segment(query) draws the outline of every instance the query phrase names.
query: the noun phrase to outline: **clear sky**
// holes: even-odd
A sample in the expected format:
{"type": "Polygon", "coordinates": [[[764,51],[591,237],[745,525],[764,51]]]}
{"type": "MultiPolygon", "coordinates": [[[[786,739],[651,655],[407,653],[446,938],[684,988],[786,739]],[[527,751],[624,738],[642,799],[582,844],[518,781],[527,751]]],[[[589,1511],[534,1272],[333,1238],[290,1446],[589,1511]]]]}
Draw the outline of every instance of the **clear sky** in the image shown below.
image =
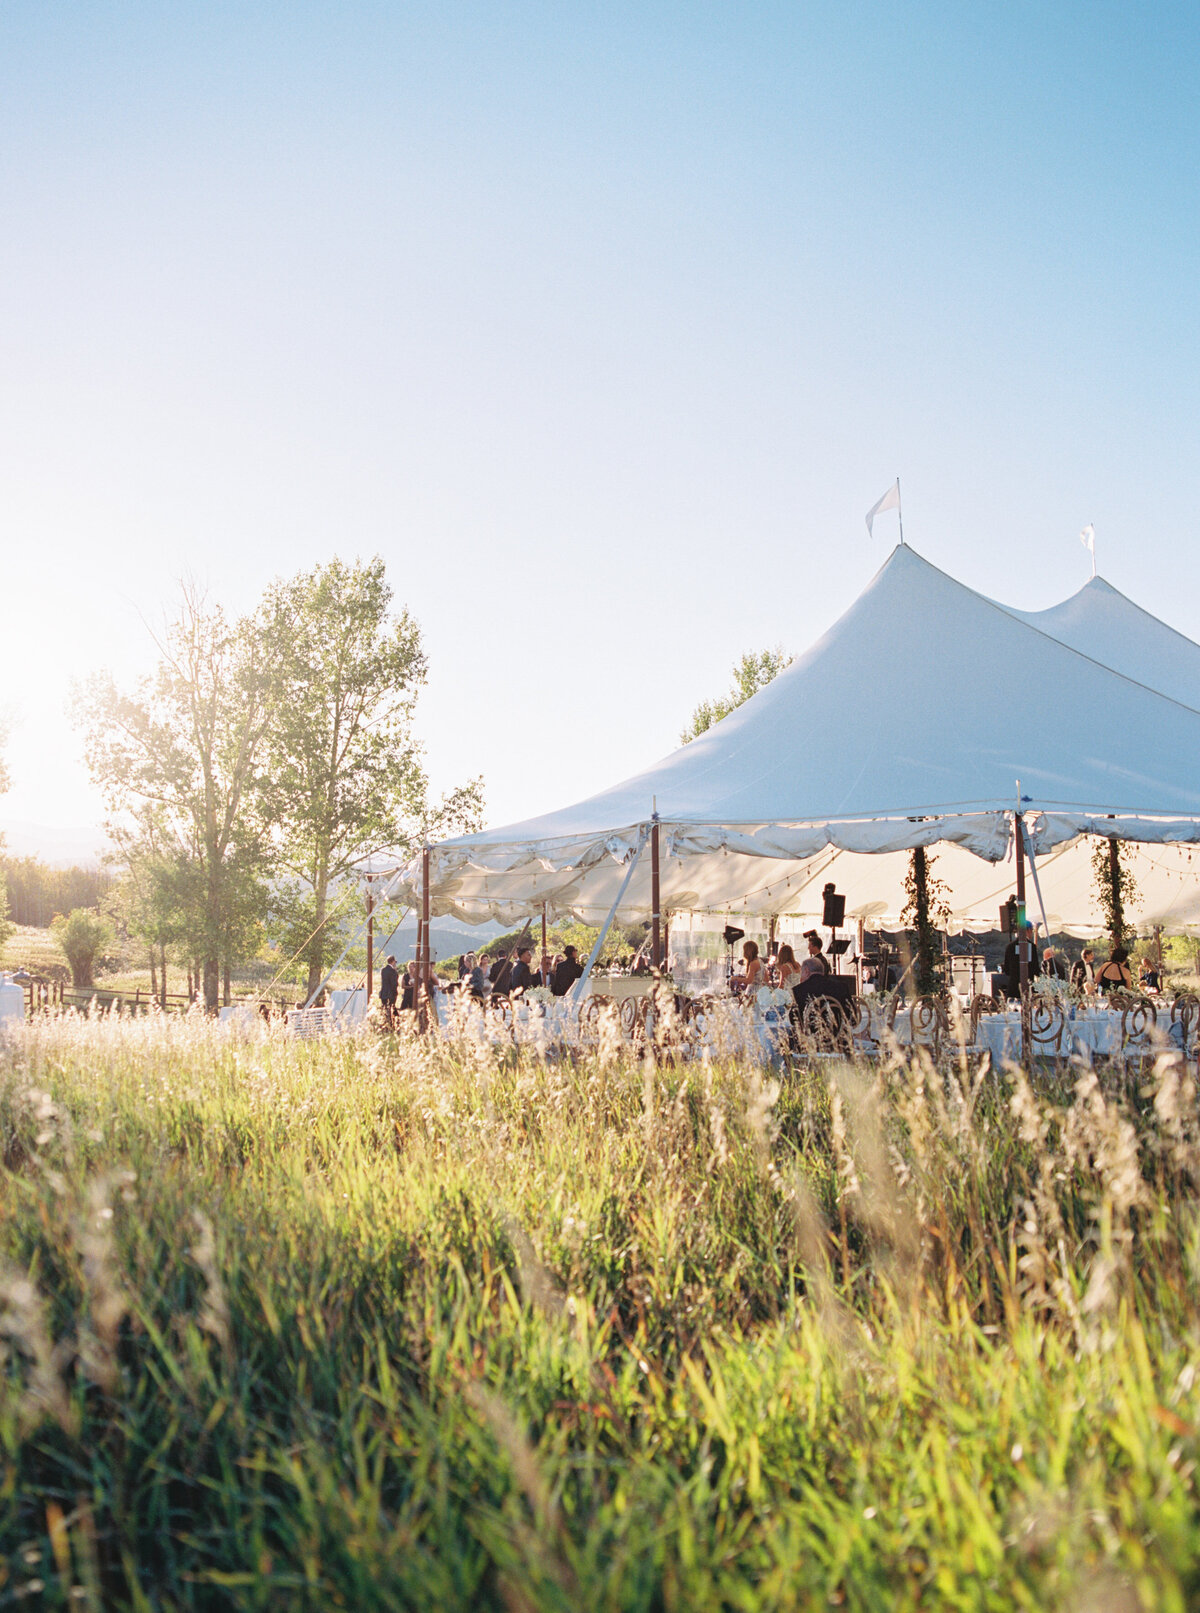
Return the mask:
{"type": "MultiPolygon", "coordinates": [[[[743,649],[810,643],[859,592],[895,541],[894,515],[868,540],[862,514],[900,473],[908,541],[965,582],[1027,608],[1050,604],[1087,580],[1079,528],[1094,521],[1102,573],[1172,625],[1200,637],[1200,585],[1193,562],[1200,417],[1200,122],[1195,115],[1200,16],[1194,4],[914,3],[437,3],[6,0],[0,21],[0,698],[13,724],[1,820],[84,827],[102,818],[63,711],[71,678],[103,665],[131,679],[152,657],[144,620],[160,617],[187,572],[232,610],[249,608],[269,579],[334,555],[384,554],[397,592],[423,625],[432,670],[419,717],[435,785],[484,774],[493,824],[556,807],[636,771],[669,750],[697,700],[720,692],[743,649]]],[[[964,666],[986,716],[1004,696],[1005,668],[964,666]]],[[[849,666],[840,699],[867,698],[849,666]]],[[[922,653],[898,622],[896,656],[922,653]]]]}

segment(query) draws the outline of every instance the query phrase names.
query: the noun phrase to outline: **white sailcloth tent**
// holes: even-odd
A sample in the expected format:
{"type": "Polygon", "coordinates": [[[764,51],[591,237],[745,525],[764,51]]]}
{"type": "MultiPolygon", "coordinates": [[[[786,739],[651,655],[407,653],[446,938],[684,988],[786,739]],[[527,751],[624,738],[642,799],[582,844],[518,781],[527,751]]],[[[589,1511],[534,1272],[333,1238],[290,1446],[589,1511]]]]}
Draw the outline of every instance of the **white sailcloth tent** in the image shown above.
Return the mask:
{"type": "MultiPolygon", "coordinates": [[[[998,907],[1012,889],[1011,825],[1017,807],[1025,814],[1052,926],[1088,928],[1096,920],[1084,833],[1116,836],[1168,869],[1159,894],[1181,929],[1200,919],[1200,902],[1186,862],[1200,835],[1200,651],[1106,585],[1094,583],[1052,611],[1021,614],[958,583],[902,544],[847,613],[775,681],[706,733],[631,780],[541,818],[441,843],[428,852],[430,913],[515,923],[540,911],[597,924],[618,899],[625,916],[647,916],[652,906],[650,859],[639,856],[656,813],[661,851],[660,909],[727,914],[816,914],[827,879],[847,895],[847,913],[896,922],[910,848],[939,847],[937,873],[951,888],[952,927],[994,927],[998,907]],[[848,668],[860,694],[843,694],[848,668]]],[[[398,877],[395,894],[419,903],[423,877],[420,857],[398,877]]]]}

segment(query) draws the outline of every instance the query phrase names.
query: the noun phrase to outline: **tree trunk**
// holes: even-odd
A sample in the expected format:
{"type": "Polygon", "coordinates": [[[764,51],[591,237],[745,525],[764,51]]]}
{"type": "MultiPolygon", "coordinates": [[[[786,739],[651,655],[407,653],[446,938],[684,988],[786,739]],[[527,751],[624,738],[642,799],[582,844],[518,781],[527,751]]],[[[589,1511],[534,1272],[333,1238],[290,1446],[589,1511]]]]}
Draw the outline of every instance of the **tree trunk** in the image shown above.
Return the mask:
{"type": "Polygon", "coordinates": [[[189,1003],[194,1000],[195,993],[192,967],[190,963],[187,966],[187,994],[189,1003]]]}
{"type": "Polygon", "coordinates": [[[207,1012],[216,1013],[220,1005],[220,959],[214,955],[205,959],[203,963],[203,985],[204,1005],[207,1012]]]}
{"type": "Polygon", "coordinates": [[[309,948],[308,973],[305,1000],[310,1000],[323,978],[324,928],[328,906],[327,879],[322,877],[322,870],[318,870],[314,886],[314,910],[315,932],[309,948]]]}
{"type": "Polygon", "coordinates": [[[223,969],[223,1006],[231,1006],[231,979],[230,964],[226,958],[223,969]]]}
{"type": "Polygon", "coordinates": [[[160,972],[161,1008],[165,1013],[167,1006],[167,963],[165,943],[160,946],[160,972]]]}
{"type": "Polygon", "coordinates": [[[153,945],[149,951],[150,975],[150,994],[152,1000],[156,999],[158,995],[156,963],[153,945]]]}

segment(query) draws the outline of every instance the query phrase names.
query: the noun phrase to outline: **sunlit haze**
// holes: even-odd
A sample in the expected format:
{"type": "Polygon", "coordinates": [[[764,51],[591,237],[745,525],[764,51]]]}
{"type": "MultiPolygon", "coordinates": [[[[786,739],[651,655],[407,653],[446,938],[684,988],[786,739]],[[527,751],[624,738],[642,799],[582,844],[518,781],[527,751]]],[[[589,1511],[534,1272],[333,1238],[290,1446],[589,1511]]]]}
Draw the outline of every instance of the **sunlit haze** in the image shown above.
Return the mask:
{"type": "MultiPolygon", "coordinates": [[[[0,511],[4,541],[0,703],[12,724],[0,826],[31,825],[49,855],[61,831],[94,831],[104,818],[65,711],[71,680],[103,666],[128,681],[152,665],[150,635],[188,574],[233,612],[251,608],[270,579],[338,555],[384,555],[397,596],[422,623],[431,670],[418,721],[437,788],[482,773],[493,825],[554,808],[639,770],[671,749],[697,701],[721,693],[742,650],[807,645],[854,599],[895,543],[893,513],[866,532],[863,513],[900,473],[907,540],[969,585],[1031,609],[1062,599],[1091,574],[1078,530],[1093,521],[1102,574],[1190,637],[1200,632],[1192,542],[1199,426],[1196,9],[1186,5],[412,4],[11,4],[0,9],[0,511]]],[[[983,724],[1005,699],[1006,668],[965,664],[983,724]]],[[[846,665],[838,700],[878,700],[846,665]]],[[[895,656],[922,654],[897,622],[895,656]]]]}

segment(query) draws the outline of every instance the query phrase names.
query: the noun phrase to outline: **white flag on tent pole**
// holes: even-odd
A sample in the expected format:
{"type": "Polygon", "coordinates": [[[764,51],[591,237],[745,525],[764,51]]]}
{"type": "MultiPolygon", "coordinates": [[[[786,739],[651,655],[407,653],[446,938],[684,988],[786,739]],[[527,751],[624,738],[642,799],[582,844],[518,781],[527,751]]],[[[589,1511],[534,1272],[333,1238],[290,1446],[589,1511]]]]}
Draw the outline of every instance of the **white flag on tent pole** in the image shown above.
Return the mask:
{"type": "Polygon", "coordinates": [[[1096,573],[1095,554],[1095,538],[1094,525],[1089,523],[1080,533],[1080,540],[1084,547],[1088,549],[1092,557],[1092,565],[1093,577],[1096,573]]]}
{"type": "Polygon", "coordinates": [[[900,493],[898,477],[892,486],[872,507],[867,513],[865,518],[869,535],[873,536],[873,523],[876,516],[887,510],[900,508],[900,493]]]}

